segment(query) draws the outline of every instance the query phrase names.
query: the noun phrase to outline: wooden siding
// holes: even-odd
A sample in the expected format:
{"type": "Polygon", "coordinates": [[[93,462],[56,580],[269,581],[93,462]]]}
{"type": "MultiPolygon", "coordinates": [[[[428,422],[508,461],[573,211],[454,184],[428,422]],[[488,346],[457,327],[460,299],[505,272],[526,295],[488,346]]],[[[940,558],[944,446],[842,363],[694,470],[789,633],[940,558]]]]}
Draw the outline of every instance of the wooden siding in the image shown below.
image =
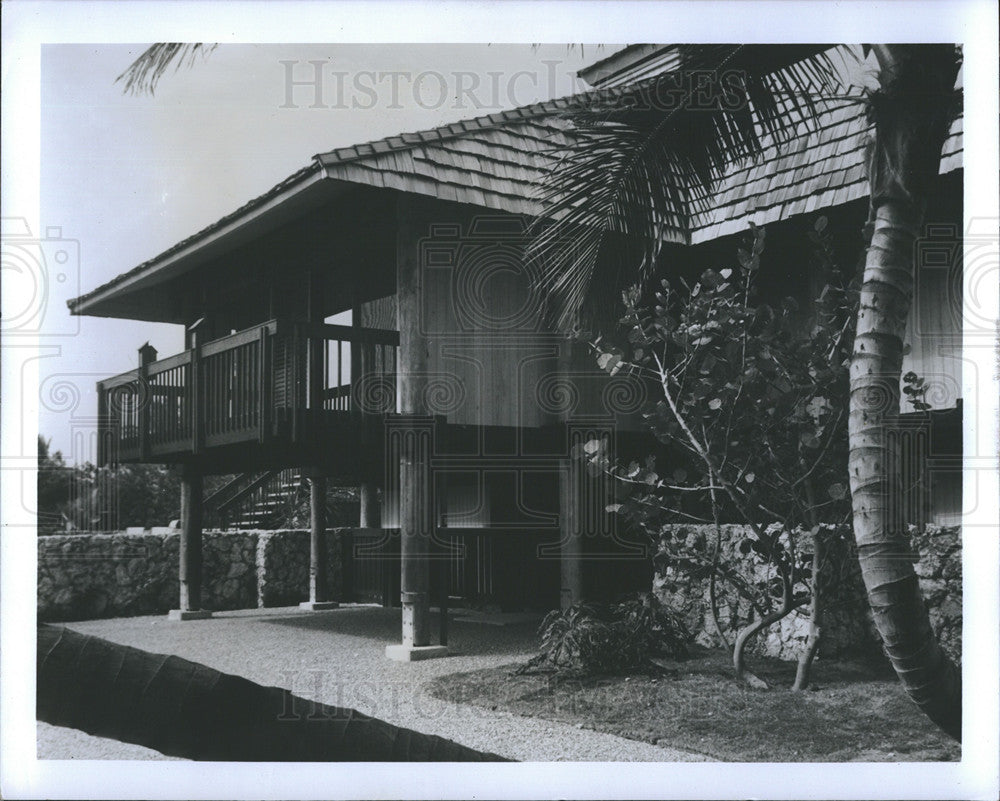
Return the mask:
{"type": "MultiPolygon", "coordinates": [[[[936,267],[924,265],[917,269],[913,305],[907,324],[904,340],[911,350],[904,356],[902,374],[912,371],[923,377],[927,387],[925,399],[933,409],[953,408],[962,396],[962,271],[952,263],[936,267]]],[[[902,412],[911,411],[904,398],[902,412]]]]}
{"type": "MultiPolygon", "coordinates": [[[[631,387],[624,376],[611,379],[597,368],[585,346],[577,346],[570,357],[571,343],[545,326],[545,296],[533,285],[530,269],[523,260],[524,222],[516,216],[480,214],[472,207],[424,200],[422,215],[427,222],[424,237],[408,246],[420,250],[421,280],[420,328],[427,340],[428,414],[443,414],[450,423],[464,425],[509,426],[528,428],[553,424],[573,414],[619,418],[619,424],[638,425],[634,418],[642,399],[642,389],[631,387]]],[[[388,299],[362,306],[362,321],[367,327],[390,312],[391,303],[388,299]]]]}

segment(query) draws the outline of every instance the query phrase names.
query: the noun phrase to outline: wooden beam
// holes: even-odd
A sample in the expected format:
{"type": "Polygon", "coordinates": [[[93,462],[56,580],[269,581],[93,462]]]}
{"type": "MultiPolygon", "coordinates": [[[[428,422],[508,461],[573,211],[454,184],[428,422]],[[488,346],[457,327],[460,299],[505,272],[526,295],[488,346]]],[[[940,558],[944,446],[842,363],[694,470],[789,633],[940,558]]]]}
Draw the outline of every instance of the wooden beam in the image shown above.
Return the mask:
{"type": "Polygon", "coordinates": [[[305,327],[310,336],[353,342],[390,345],[399,345],[399,336],[398,332],[386,329],[364,328],[337,324],[317,323],[310,323],[305,327]]]}

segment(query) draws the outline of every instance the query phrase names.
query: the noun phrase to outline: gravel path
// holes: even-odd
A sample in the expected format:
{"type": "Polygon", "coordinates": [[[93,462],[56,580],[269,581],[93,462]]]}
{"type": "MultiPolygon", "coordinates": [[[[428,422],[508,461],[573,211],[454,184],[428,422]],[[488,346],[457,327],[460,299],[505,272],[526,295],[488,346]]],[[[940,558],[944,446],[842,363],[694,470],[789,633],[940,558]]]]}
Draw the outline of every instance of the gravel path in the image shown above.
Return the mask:
{"type": "MultiPolygon", "coordinates": [[[[524,623],[504,627],[471,622],[452,622],[450,629],[451,656],[414,663],[395,663],[384,656],[384,645],[399,642],[399,611],[367,606],[351,606],[332,611],[307,613],[291,608],[219,613],[211,620],[176,623],[159,616],[68,623],[74,630],[153,652],[175,654],[263,684],[285,687],[302,697],[353,708],[402,726],[453,739],[468,746],[522,761],[705,761],[705,757],[559,723],[440,700],[428,695],[422,686],[434,677],[522,661],[531,655],[536,624],[524,623]]],[[[167,759],[156,751],[38,723],[38,754],[40,759],[167,759]]]]}

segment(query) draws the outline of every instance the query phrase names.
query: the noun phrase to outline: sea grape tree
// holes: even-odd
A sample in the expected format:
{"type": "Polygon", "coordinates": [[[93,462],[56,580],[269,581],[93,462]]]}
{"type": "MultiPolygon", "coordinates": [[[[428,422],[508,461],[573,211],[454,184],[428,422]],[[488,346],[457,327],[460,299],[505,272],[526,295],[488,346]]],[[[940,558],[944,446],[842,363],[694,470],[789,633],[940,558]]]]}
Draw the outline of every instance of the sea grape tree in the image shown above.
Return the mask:
{"type": "Polygon", "coordinates": [[[820,524],[850,520],[850,504],[846,478],[848,367],[851,345],[850,326],[856,295],[835,266],[825,218],[819,218],[810,234],[814,251],[810,267],[823,289],[806,309],[789,296],[775,301],[762,297],[757,287],[766,230],[752,226],[732,268],[705,271],[694,284],[663,279],[650,296],[634,286],[623,293],[625,313],[621,320],[627,341],[617,344],[599,336],[592,344],[600,367],[612,375],[625,371],[652,383],[656,400],[643,414],[651,431],[672,456],[614,463],[605,448],[593,443],[581,450],[591,469],[613,474],[620,497],[612,508],[660,545],[659,557],[676,568],[706,570],[713,582],[722,581],[744,598],[755,612],[736,635],[732,653],[737,676],[752,683],[760,681],[745,669],[745,647],[759,633],[806,603],[812,603],[812,624],[796,687],[804,686],[819,638],[823,606],[816,585],[824,555],[820,524]],[[740,523],[747,536],[735,547],[767,569],[748,576],[720,560],[722,523],[740,523]],[[714,523],[715,545],[702,538],[670,538],[678,522],[714,523]],[[804,531],[813,533],[808,549],[798,547],[804,531]]]}

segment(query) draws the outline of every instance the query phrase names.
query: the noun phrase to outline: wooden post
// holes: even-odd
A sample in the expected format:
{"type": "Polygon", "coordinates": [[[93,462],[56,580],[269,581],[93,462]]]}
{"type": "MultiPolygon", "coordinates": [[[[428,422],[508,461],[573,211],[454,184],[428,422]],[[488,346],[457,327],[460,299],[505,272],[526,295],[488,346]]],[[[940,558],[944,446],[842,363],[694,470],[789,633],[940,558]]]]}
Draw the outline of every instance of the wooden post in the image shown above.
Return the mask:
{"type": "Polygon", "coordinates": [[[577,473],[579,469],[574,463],[574,459],[560,461],[559,484],[560,518],[560,605],[563,610],[583,600],[583,586],[581,522],[579,518],[578,478],[577,473]]]}
{"type": "Polygon", "coordinates": [[[201,373],[201,348],[204,337],[202,329],[205,325],[205,318],[201,317],[189,327],[186,332],[191,351],[189,400],[191,405],[191,417],[192,451],[196,454],[201,452],[204,442],[204,384],[201,373]]]}
{"type": "Polygon", "coordinates": [[[310,569],[309,573],[310,583],[310,600],[300,603],[300,608],[309,611],[319,611],[338,608],[339,604],[330,600],[327,571],[328,565],[326,535],[326,477],[316,472],[309,476],[310,490],[310,569]]]}
{"type": "Polygon", "coordinates": [[[310,601],[315,602],[323,602],[328,600],[326,533],[326,478],[315,474],[309,479],[310,487],[310,522],[311,526],[310,549],[310,601]]]}
{"type": "Polygon", "coordinates": [[[430,215],[420,212],[421,199],[411,195],[399,194],[396,219],[397,267],[397,325],[400,337],[398,383],[403,423],[393,435],[398,436],[399,452],[399,511],[401,566],[402,644],[386,646],[386,656],[400,662],[447,655],[447,647],[429,645],[429,556],[434,515],[433,491],[430,461],[434,421],[426,407],[426,392],[429,375],[429,355],[431,346],[421,314],[424,273],[419,243],[429,232],[430,215]]]}
{"type": "Polygon", "coordinates": [[[341,600],[345,602],[351,602],[355,600],[355,586],[354,533],[354,529],[342,529],[340,533],[341,565],[341,600]]]}
{"type": "Polygon", "coordinates": [[[203,477],[199,466],[191,463],[185,463],[182,468],[181,487],[181,524],[179,550],[179,608],[168,613],[169,619],[178,621],[210,618],[212,612],[201,609],[203,569],[202,525],[203,477]]]}
{"type": "MultiPolygon", "coordinates": [[[[448,646],[450,574],[452,554],[450,539],[442,537],[439,546],[440,553],[437,559],[439,570],[438,574],[439,592],[439,645],[448,646]]],[[[435,515],[439,531],[443,535],[447,527],[447,500],[448,496],[447,481],[447,473],[443,471],[436,476],[437,480],[435,486],[435,515]]],[[[438,416],[437,420],[441,427],[438,431],[438,436],[443,436],[444,424],[444,418],[438,416]]]]}
{"type": "MultiPolygon", "coordinates": [[[[560,607],[564,610],[570,606],[583,600],[583,577],[581,523],[579,516],[578,478],[579,464],[577,459],[569,458],[559,462],[560,560],[560,607]]],[[[567,338],[561,342],[557,365],[558,372],[572,381],[574,362],[574,342],[567,338]]],[[[574,447],[582,444],[579,433],[571,423],[572,411],[557,413],[565,432],[567,452],[571,456],[574,447]]]]}
{"type": "Polygon", "coordinates": [[[370,481],[360,483],[359,492],[359,503],[360,507],[359,528],[381,528],[381,507],[378,495],[378,487],[370,481]]]}
{"type": "Polygon", "coordinates": [[[360,341],[361,320],[362,310],[357,298],[356,288],[354,291],[354,298],[352,302],[352,309],[351,326],[353,330],[352,339],[350,345],[350,387],[349,410],[356,423],[361,421],[362,405],[361,383],[364,370],[369,368],[366,362],[367,351],[366,353],[367,344],[360,341]]]}
{"type": "MultiPolygon", "coordinates": [[[[587,575],[584,569],[586,560],[599,558],[594,546],[608,548],[614,532],[609,528],[606,507],[610,500],[607,475],[591,476],[580,458],[569,458],[563,462],[560,472],[561,582],[560,600],[562,608],[584,600],[599,589],[600,574],[587,575]]],[[[613,444],[613,420],[601,417],[567,418],[567,440],[568,453],[572,454],[590,440],[602,441],[610,448],[613,444]]]]}
{"type": "Polygon", "coordinates": [[[272,434],[272,409],[273,403],[271,389],[273,382],[270,333],[267,324],[260,327],[258,378],[259,428],[259,441],[262,445],[269,440],[272,434]]]}
{"type": "Polygon", "coordinates": [[[140,451],[142,460],[149,460],[151,453],[150,409],[152,398],[152,391],[149,384],[148,371],[149,365],[155,362],[157,357],[157,350],[147,342],[138,349],[139,357],[138,393],[137,399],[139,403],[138,413],[139,421],[140,451]]]}
{"type": "Polygon", "coordinates": [[[286,351],[285,369],[287,373],[286,380],[292,387],[291,436],[292,442],[299,443],[301,435],[301,420],[306,400],[306,396],[300,369],[302,358],[300,339],[301,323],[297,321],[290,326],[290,353],[286,351]]]}
{"type": "Polygon", "coordinates": [[[113,427],[110,418],[108,408],[108,395],[103,382],[99,381],[96,386],[98,413],[97,438],[97,467],[107,466],[111,460],[111,454],[117,452],[117,426],[113,427]],[[116,436],[116,441],[113,445],[109,440],[112,436],[116,436]]]}
{"type": "Polygon", "coordinates": [[[434,430],[434,418],[427,416],[405,415],[394,420],[387,437],[393,442],[392,451],[399,458],[399,515],[401,570],[402,644],[387,646],[386,655],[399,661],[410,661],[445,655],[448,649],[430,644],[430,558],[435,514],[431,459],[434,430]]]}
{"type": "MultiPolygon", "coordinates": [[[[326,344],[325,340],[309,332],[306,342],[308,357],[308,405],[310,409],[308,438],[321,437],[324,414],[324,397],[327,383],[325,374],[327,365],[326,344]]],[[[307,315],[308,323],[312,325],[322,325],[324,321],[325,273],[313,270],[309,275],[309,293],[307,315]]]]}

